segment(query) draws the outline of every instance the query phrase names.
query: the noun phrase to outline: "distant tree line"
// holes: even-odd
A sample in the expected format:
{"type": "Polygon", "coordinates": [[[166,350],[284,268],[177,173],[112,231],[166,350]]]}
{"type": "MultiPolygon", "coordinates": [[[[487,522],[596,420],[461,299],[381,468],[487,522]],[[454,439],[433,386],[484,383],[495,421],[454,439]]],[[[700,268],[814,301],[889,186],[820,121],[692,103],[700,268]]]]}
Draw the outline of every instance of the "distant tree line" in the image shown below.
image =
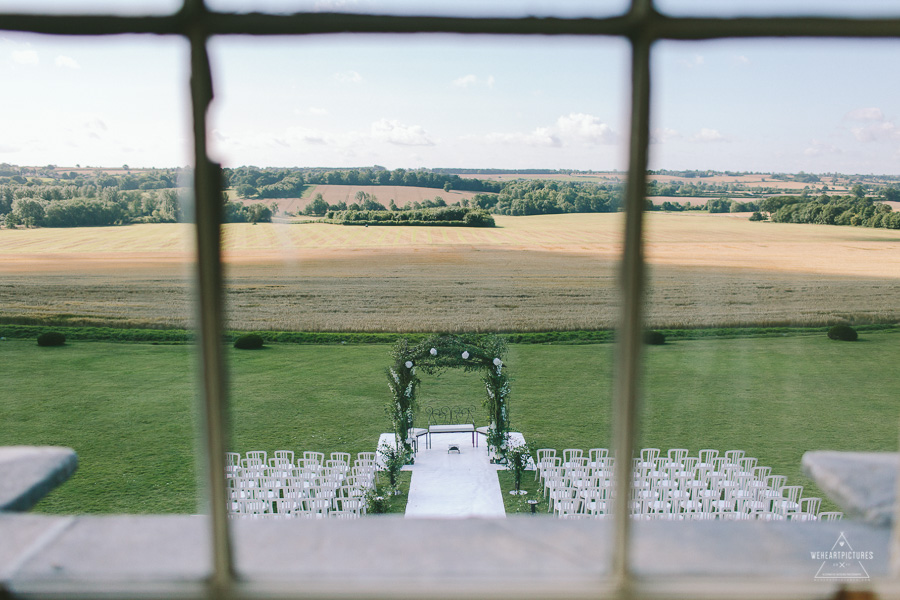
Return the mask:
{"type": "Polygon", "coordinates": [[[358,210],[328,211],[325,216],[327,221],[345,225],[449,225],[475,227],[495,227],[495,222],[492,216],[485,211],[474,208],[454,206],[448,207],[405,210],[358,210]]]}
{"type": "MultiPolygon", "coordinates": [[[[123,168],[123,173],[113,175],[100,171],[88,173],[56,170],[51,166],[39,169],[13,171],[9,165],[0,165],[0,173],[13,173],[0,176],[0,220],[7,228],[26,227],[72,227],[120,225],[136,223],[169,223],[183,220],[186,187],[176,187],[180,182],[189,187],[192,174],[189,169],[162,170],[145,170],[133,173],[123,168]]],[[[229,202],[223,198],[224,218],[227,222],[270,222],[277,207],[260,204],[247,206],[229,202]]]]}
{"type": "Polygon", "coordinates": [[[469,205],[497,214],[510,215],[530,215],[587,212],[615,212],[621,205],[621,185],[586,182],[577,182],[546,180],[515,180],[505,184],[499,194],[477,194],[468,201],[469,205]]]}
{"type": "Polygon", "coordinates": [[[392,198],[387,208],[379,202],[376,195],[360,190],[354,195],[354,201],[349,205],[343,201],[330,205],[323,197],[321,193],[317,193],[313,199],[303,210],[303,214],[313,216],[322,216],[329,212],[346,211],[387,211],[414,210],[426,208],[439,208],[449,206],[442,197],[436,195],[434,199],[427,199],[406,204],[402,207],[398,207],[392,198]]]}
{"type": "MultiPolygon", "coordinates": [[[[858,226],[895,229],[900,229],[900,213],[894,212],[890,205],[874,201],[873,198],[856,195],[830,196],[824,194],[815,198],[799,196],[782,196],[767,198],[760,203],[761,212],[767,212],[771,221],[783,223],[804,223],[858,226]]],[[[754,215],[754,220],[764,220],[764,215],[754,215]]],[[[885,196],[895,197],[894,193],[889,193],[885,196]]]]}
{"type": "MultiPolygon", "coordinates": [[[[0,221],[8,227],[29,226],[69,227],[182,221],[182,191],[191,185],[191,169],[163,169],[131,170],[125,165],[114,172],[91,169],[67,170],[54,167],[19,167],[0,162],[0,221]]],[[[447,169],[390,170],[376,166],[357,169],[261,168],[245,167],[223,170],[223,186],[235,189],[242,198],[265,199],[302,196],[308,185],[329,184],[362,185],[399,185],[475,191],[475,195],[459,205],[505,216],[590,212],[614,212],[622,209],[624,184],[616,182],[563,181],[546,179],[512,179],[504,182],[463,178],[447,169]]],[[[701,179],[721,173],[710,171],[650,171],[649,176],[678,174],[698,181],[661,182],[653,179],[648,184],[648,196],[673,196],[673,201],[645,205],[647,210],[667,211],[704,210],[711,212],[755,212],[757,221],[766,218],[786,222],[818,222],[893,228],[897,218],[888,208],[874,200],[900,201],[900,185],[889,175],[874,179],[888,185],[854,185],[849,196],[828,196],[826,184],[819,187],[822,194],[814,198],[815,189],[805,188],[798,196],[764,195],[768,188],[740,190],[742,184],[706,182],[701,179]],[[693,205],[674,201],[678,197],[706,197],[706,202],[693,205]],[[757,197],[733,199],[734,192],[757,197]]],[[[337,211],[383,211],[394,212],[448,207],[441,195],[400,207],[392,200],[386,207],[375,195],[360,190],[351,203],[328,204],[319,193],[304,210],[304,214],[320,216],[337,211]]],[[[231,202],[223,197],[223,213],[225,222],[268,222],[277,211],[277,204],[231,202]]],[[[774,174],[771,178],[816,183],[821,176],[802,173],[794,175],[774,174]]],[[[845,177],[837,173],[821,175],[834,178],[845,177]]],[[[518,171],[492,170],[514,174],[518,171]]]]}
{"type": "Polygon", "coordinates": [[[255,167],[241,167],[223,170],[226,186],[234,189],[241,198],[277,198],[300,197],[306,185],[399,186],[482,192],[498,192],[503,187],[503,183],[485,180],[462,178],[454,174],[440,173],[425,169],[411,170],[402,169],[390,170],[378,167],[355,169],[304,169],[300,168],[262,169],[255,167]]]}

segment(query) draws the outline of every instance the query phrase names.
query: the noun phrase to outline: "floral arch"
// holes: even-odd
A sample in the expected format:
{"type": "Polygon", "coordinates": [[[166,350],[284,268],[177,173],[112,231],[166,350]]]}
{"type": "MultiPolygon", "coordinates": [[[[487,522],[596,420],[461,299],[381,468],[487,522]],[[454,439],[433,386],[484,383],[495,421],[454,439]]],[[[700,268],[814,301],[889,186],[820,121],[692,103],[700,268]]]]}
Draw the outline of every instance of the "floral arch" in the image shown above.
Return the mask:
{"type": "Polygon", "coordinates": [[[418,410],[416,394],[420,381],[416,374],[417,369],[428,374],[437,374],[448,368],[461,368],[467,371],[481,371],[486,394],[483,404],[488,413],[489,423],[487,441],[490,450],[501,456],[504,452],[509,426],[508,398],[510,391],[509,379],[503,367],[507,348],[504,340],[496,336],[471,336],[434,335],[412,346],[406,338],[399,339],[392,352],[393,365],[386,370],[393,399],[388,408],[398,443],[403,445],[404,451],[411,452],[408,431],[413,425],[415,415],[418,410]]]}

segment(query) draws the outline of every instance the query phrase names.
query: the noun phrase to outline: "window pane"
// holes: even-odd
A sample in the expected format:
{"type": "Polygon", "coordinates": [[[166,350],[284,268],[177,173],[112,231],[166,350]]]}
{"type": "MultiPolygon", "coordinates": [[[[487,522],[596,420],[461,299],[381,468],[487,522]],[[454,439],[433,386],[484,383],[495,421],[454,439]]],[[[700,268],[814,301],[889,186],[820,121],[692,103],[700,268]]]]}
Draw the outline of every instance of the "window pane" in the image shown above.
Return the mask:
{"type": "Polygon", "coordinates": [[[893,249],[900,237],[882,201],[888,185],[896,185],[895,162],[881,157],[898,146],[892,136],[895,99],[883,86],[863,84],[896,56],[897,44],[731,42],[659,45],[650,184],[654,209],[647,214],[648,328],[665,335],[664,344],[647,346],[641,448],[656,449],[678,467],[648,459],[642,475],[650,497],[643,509],[662,518],[764,519],[805,518],[797,513],[815,503],[789,504],[790,486],[803,486],[798,498],[821,498],[815,513],[839,510],[800,469],[802,455],[810,450],[879,451],[896,450],[896,397],[900,380],[886,373],[869,378],[872,365],[896,354],[898,305],[895,292],[900,265],[893,249]],[[834,70],[853,64],[860,84],[823,89],[815,103],[800,102],[792,90],[819,88],[834,70]],[[825,333],[836,323],[856,327],[863,343],[832,341],[825,333]],[[786,476],[786,484],[765,476],[786,476]],[[684,448],[686,456],[668,454],[684,448]]]}
{"type": "Polygon", "coordinates": [[[657,10],[676,16],[730,17],[745,16],[824,16],[847,17],[896,17],[900,12],[896,3],[879,0],[871,0],[852,2],[844,2],[840,0],[826,0],[814,3],[801,0],[784,1],[780,0],[740,0],[728,2],[708,2],[701,0],[656,0],[657,10]]]}
{"type": "MultiPolygon", "coordinates": [[[[511,341],[500,366],[512,378],[508,413],[511,425],[533,449],[579,449],[587,459],[591,448],[610,448],[612,327],[618,322],[617,272],[623,223],[619,209],[623,183],[625,46],[621,43],[556,40],[429,37],[361,39],[346,37],[309,41],[216,39],[213,43],[218,89],[213,114],[213,151],[228,165],[229,197],[238,204],[278,203],[273,223],[225,225],[229,328],[268,332],[268,351],[256,353],[235,349],[231,355],[235,450],[245,459],[251,450],[291,450],[296,460],[304,451],[370,453],[393,425],[386,411],[392,399],[385,370],[394,366],[391,343],[398,333],[410,332],[413,345],[432,331],[462,335],[500,333],[511,341]],[[459,203],[489,210],[498,227],[344,226],[322,222],[318,204],[344,207],[383,204],[379,215],[398,215],[402,208],[427,211],[459,203]],[[298,332],[326,332],[319,344],[272,343],[315,338],[298,332]]],[[[429,409],[472,407],[476,426],[486,428],[484,369],[449,369],[438,376],[421,367],[414,427],[429,427],[429,409]]],[[[507,511],[530,511],[525,499],[538,499],[540,515],[549,514],[542,487],[530,470],[523,480],[529,495],[508,495],[515,478],[501,477],[507,511]]],[[[449,442],[433,436],[430,451],[423,436],[412,474],[414,487],[418,468],[447,453],[449,442]]],[[[483,434],[476,449],[462,433],[461,455],[475,455],[490,469],[483,434]]],[[[418,515],[475,516],[464,503],[441,514],[417,504],[418,515]]],[[[453,349],[461,367],[477,351],[475,346],[453,349]]],[[[438,358],[452,346],[445,340],[434,342],[438,358]]]]}
{"type": "Polygon", "coordinates": [[[3,4],[3,11],[12,13],[47,14],[103,14],[126,15],[147,15],[170,14],[180,9],[182,3],[178,0],[6,0],[3,4]]]}
{"type": "Polygon", "coordinates": [[[193,356],[187,272],[193,257],[189,224],[177,223],[185,185],[181,177],[189,147],[185,143],[185,45],[157,39],[151,47],[136,39],[71,40],[17,35],[4,38],[5,110],[0,120],[4,133],[0,188],[0,268],[3,284],[0,290],[3,414],[0,420],[0,444],[67,445],[78,453],[79,467],[73,478],[38,504],[37,511],[55,513],[197,513],[198,503],[195,475],[193,356]],[[39,347],[34,339],[45,330],[63,333],[67,339],[63,347],[39,347]]]}
{"type": "Polygon", "coordinates": [[[530,0],[506,0],[487,3],[470,0],[451,2],[444,1],[423,3],[406,0],[261,0],[210,0],[209,6],[217,10],[243,12],[256,11],[280,13],[288,13],[305,11],[320,12],[337,12],[406,15],[462,16],[467,17],[504,17],[549,16],[569,18],[582,17],[602,17],[620,14],[627,10],[628,0],[610,0],[599,3],[580,0],[567,0],[563,2],[553,2],[530,0]]]}

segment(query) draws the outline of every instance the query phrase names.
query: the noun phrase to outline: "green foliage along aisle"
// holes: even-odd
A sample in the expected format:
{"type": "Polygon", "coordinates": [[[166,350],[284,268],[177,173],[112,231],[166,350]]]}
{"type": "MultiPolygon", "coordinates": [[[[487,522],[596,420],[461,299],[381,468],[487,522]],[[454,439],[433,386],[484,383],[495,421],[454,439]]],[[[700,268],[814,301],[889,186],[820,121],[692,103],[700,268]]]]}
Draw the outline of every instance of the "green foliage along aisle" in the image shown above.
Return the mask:
{"type": "Polygon", "coordinates": [[[416,390],[421,381],[416,375],[417,367],[427,374],[437,374],[448,368],[461,368],[467,371],[481,370],[486,391],[485,407],[489,418],[487,440],[490,450],[498,457],[505,453],[509,428],[508,398],[510,393],[509,379],[502,367],[507,348],[505,341],[497,336],[487,337],[444,336],[434,335],[412,346],[406,338],[398,340],[392,352],[394,364],[387,369],[388,381],[392,396],[392,401],[388,408],[398,445],[402,444],[405,451],[411,453],[408,431],[412,426],[418,407],[416,400],[416,390]]]}

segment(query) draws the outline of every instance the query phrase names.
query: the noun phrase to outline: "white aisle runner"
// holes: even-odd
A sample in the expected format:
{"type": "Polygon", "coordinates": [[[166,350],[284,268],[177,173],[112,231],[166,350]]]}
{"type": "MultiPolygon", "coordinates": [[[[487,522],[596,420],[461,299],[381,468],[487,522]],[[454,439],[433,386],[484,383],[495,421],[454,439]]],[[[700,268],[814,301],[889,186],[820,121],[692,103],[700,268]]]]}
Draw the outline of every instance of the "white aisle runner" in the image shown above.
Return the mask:
{"type": "Polygon", "coordinates": [[[472,447],[471,434],[465,433],[433,434],[431,449],[425,449],[425,437],[420,438],[420,448],[413,466],[403,468],[413,471],[405,517],[410,518],[465,518],[470,517],[505,518],[505,511],[496,471],[504,467],[490,463],[484,437],[479,440],[479,447],[472,447]],[[448,453],[448,447],[450,443],[459,445],[460,453],[448,453]]]}

